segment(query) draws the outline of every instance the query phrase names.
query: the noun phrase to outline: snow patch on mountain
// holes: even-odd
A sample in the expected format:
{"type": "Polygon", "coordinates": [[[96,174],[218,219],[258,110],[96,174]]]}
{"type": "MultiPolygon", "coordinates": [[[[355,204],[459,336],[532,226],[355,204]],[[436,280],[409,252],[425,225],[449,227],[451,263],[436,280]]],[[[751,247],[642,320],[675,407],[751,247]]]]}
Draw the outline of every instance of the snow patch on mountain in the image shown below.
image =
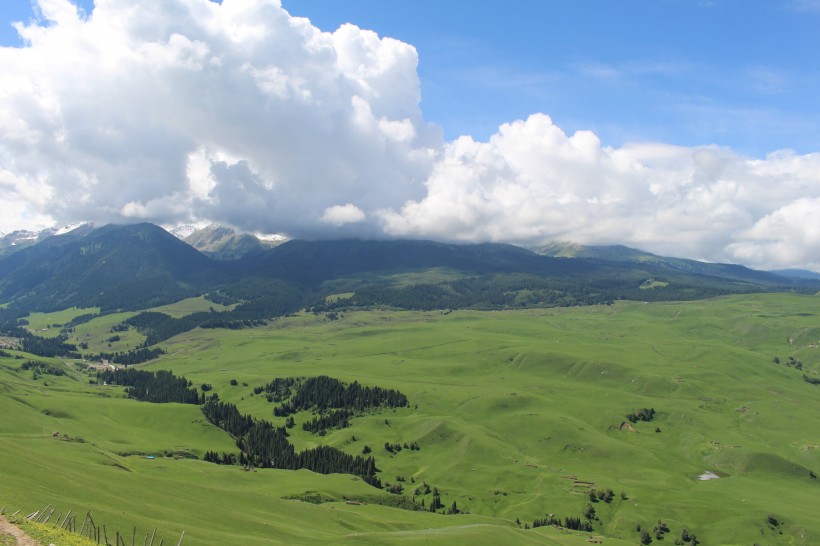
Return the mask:
{"type": "Polygon", "coordinates": [[[184,240],[188,237],[205,227],[205,225],[185,224],[173,226],[163,225],[162,227],[171,234],[182,240],[184,240]]]}
{"type": "Polygon", "coordinates": [[[89,224],[77,223],[64,226],[55,226],[38,231],[26,230],[15,230],[9,233],[0,233],[0,253],[7,249],[16,250],[30,246],[51,237],[58,235],[63,235],[85,226],[92,226],[89,224]]]}
{"type": "Polygon", "coordinates": [[[56,229],[52,228],[50,229],[55,229],[53,235],[62,235],[73,231],[87,224],[81,223],[73,223],[75,224],[70,224],[56,229]]]}

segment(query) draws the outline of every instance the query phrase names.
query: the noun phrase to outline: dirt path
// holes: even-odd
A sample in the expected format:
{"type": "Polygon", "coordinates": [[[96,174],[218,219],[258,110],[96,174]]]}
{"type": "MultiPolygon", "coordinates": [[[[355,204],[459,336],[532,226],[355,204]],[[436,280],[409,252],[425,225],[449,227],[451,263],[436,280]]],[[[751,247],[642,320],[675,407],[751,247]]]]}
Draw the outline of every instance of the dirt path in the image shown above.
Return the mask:
{"type": "Polygon", "coordinates": [[[27,535],[20,529],[16,526],[12,524],[4,517],[0,515],[0,538],[4,535],[12,535],[16,540],[18,546],[40,546],[40,543],[27,535]]]}

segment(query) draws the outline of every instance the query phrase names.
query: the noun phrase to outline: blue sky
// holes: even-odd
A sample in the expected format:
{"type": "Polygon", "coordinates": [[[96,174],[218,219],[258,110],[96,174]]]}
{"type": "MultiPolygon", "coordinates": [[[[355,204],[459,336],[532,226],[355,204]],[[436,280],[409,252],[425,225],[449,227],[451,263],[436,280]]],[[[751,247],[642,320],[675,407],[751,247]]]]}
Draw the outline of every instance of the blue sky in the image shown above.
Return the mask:
{"type": "Polygon", "coordinates": [[[229,0],[220,5],[206,0],[107,0],[94,10],[88,0],[78,4],[91,18],[80,17],[72,0],[36,0],[37,15],[28,0],[4,0],[0,14],[0,174],[0,231],[77,222],[221,223],[244,231],[310,238],[403,237],[468,242],[495,241],[534,246],[549,241],[628,245],[660,254],[770,268],[801,267],[820,271],[820,32],[820,0],[599,0],[491,2],[454,0],[229,0]],[[9,24],[23,20],[24,42],[9,24]]]}
{"type": "Polygon", "coordinates": [[[660,141],[685,145],[714,144],[729,146],[749,154],[761,155],[783,147],[803,152],[815,150],[820,142],[820,105],[816,92],[820,79],[820,4],[750,0],[628,0],[619,2],[580,0],[557,2],[523,0],[503,2],[449,1],[383,2],[363,0],[340,2],[297,0],[284,5],[295,15],[305,15],[321,28],[330,30],[347,21],[414,44],[419,52],[425,117],[439,123],[450,137],[465,133],[486,138],[500,123],[543,111],[569,132],[583,128],[595,130],[606,144],[619,145],[627,141],[660,141]]]}
{"type": "MultiPolygon", "coordinates": [[[[589,128],[598,134],[605,145],[618,146],[631,141],[656,141],[689,146],[707,144],[725,145],[747,155],[760,156],[785,147],[804,154],[820,147],[820,30],[820,0],[680,0],[568,1],[512,0],[502,3],[470,0],[283,0],[283,6],[293,15],[306,17],[322,30],[332,31],[347,22],[411,44],[418,50],[424,118],[440,125],[449,140],[465,133],[484,140],[502,124],[538,112],[549,114],[566,132],[589,128]]],[[[0,13],[3,24],[0,43],[11,46],[20,42],[9,23],[33,17],[30,0],[4,0],[0,13]]],[[[88,12],[94,3],[83,0],[77,3],[88,12]]]]}

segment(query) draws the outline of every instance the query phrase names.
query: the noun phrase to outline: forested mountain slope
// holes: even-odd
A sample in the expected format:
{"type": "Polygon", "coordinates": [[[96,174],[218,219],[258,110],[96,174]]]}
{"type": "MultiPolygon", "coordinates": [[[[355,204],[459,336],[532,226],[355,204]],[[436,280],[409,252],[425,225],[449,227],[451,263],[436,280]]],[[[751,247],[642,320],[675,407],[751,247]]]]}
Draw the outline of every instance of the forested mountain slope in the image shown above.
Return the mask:
{"type": "MultiPolygon", "coordinates": [[[[175,301],[194,295],[211,294],[215,301],[238,303],[277,299],[284,293],[297,305],[322,307],[326,297],[340,292],[352,294],[343,305],[363,306],[382,305],[416,309],[455,308],[515,308],[531,306],[560,306],[607,303],[621,299],[644,300],[687,300],[726,294],[784,290],[810,292],[820,289],[819,279],[787,277],[729,264],[711,264],[656,256],[624,247],[544,248],[546,256],[512,245],[491,243],[466,245],[410,240],[380,240],[290,241],[266,250],[260,248],[238,260],[213,260],[157,226],[145,223],[125,226],[84,227],[62,235],[53,236],[0,259],[0,303],[9,304],[1,313],[8,316],[35,310],[55,310],[73,306],[113,309],[142,309],[175,301]],[[569,251],[580,257],[565,257],[569,251]]],[[[253,319],[264,318],[271,306],[261,305],[253,319]]]]}

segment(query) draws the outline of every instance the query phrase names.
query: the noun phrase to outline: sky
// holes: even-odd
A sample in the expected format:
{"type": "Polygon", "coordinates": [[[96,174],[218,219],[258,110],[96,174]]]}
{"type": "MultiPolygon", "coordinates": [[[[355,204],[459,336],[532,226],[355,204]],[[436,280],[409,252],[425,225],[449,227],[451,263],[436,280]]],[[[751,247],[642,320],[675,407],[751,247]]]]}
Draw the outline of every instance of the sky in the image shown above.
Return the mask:
{"type": "Polygon", "coordinates": [[[0,231],[84,222],[222,223],[241,230],[306,238],[399,237],[465,242],[624,244],[660,254],[771,269],[797,267],[820,271],[820,51],[820,0],[649,0],[546,2],[535,0],[482,1],[384,0],[223,0],[81,0],[3,0],[0,21],[0,231]]]}

